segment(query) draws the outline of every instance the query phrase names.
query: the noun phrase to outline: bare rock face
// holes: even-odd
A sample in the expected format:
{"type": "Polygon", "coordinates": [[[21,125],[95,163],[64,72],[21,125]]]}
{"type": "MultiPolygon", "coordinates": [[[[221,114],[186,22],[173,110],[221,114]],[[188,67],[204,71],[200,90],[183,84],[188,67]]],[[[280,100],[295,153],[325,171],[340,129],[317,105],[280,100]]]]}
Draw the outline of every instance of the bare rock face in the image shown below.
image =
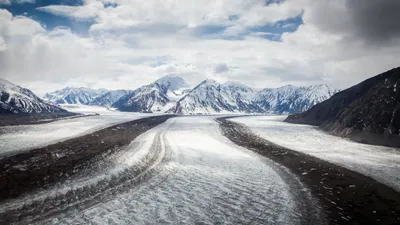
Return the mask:
{"type": "Polygon", "coordinates": [[[314,125],[319,126],[323,129],[336,135],[345,136],[364,143],[400,147],[400,68],[396,68],[371,78],[336,94],[329,99],[316,105],[307,111],[299,114],[290,115],[286,120],[286,122],[314,125]]]}

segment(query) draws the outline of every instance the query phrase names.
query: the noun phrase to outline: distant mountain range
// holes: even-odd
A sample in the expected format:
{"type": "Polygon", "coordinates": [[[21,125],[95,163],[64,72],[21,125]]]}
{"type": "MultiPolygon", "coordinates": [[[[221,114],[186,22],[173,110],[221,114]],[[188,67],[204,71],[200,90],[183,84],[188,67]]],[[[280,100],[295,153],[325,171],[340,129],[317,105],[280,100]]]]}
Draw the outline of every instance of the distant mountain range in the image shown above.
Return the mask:
{"type": "Polygon", "coordinates": [[[104,89],[94,90],[95,89],[85,88],[76,88],[66,87],[66,88],[49,93],[46,93],[43,97],[43,99],[49,102],[56,104],[88,104],[98,97],[99,97],[107,92],[109,90],[104,89]]]}
{"type": "Polygon", "coordinates": [[[284,114],[302,112],[308,109],[312,106],[331,97],[337,91],[330,88],[326,85],[320,85],[304,87],[286,86],[282,88],[257,90],[246,86],[242,84],[233,82],[219,83],[213,80],[206,80],[201,83],[190,91],[187,95],[177,102],[175,106],[167,111],[179,114],[209,114],[222,113],[226,114],[233,113],[257,113],[284,114]]]}
{"type": "Polygon", "coordinates": [[[66,112],[66,111],[54,105],[45,102],[34,94],[33,92],[28,89],[18,86],[10,82],[0,78],[0,113],[51,113],[66,112]]]}
{"type": "Polygon", "coordinates": [[[288,122],[314,125],[319,126],[326,131],[336,135],[348,137],[357,141],[372,144],[400,147],[400,67],[378,75],[340,92],[334,95],[329,99],[316,105],[307,111],[302,113],[289,116],[286,120],[288,122]]]}
{"type": "Polygon", "coordinates": [[[230,82],[221,84],[213,80],[205,80],[195,87],[190,92],[177,102],[175,106],[168,110],[168,112],[180,114],[202,114],[225,113],[263,113],[262,109],[252,102],[252,98],[256,92],[252,89],[244,85],[230,82]]]}
{"type": "Polygon", "coordinates": [[[278,88],[272,89],[268,88],[261,91],[257,93],[253,98],[254,103],[261,108],[267,112],[270,112],[276,114],[285,114],[296,113],[305,111],[318,103],[322,102],[330,98],[334,94],[339,90],[332,89],[328,86],[324,84],[320,85],[315,85],[304,87],[297,87],[290,85],[285,86],[278,88]]]}
{"type": "Polygon", "coordinates": [[[192,89],[183,78],[176,76],[165,76],[150,84],[141,87],[135,90],[114,90],[82,88],[75,88],[69,87],[45,94],[42,100],[34,95],[31,91],[13,85],[12,92],[8,91],[12,84],[4,80],[2,81],[2,110],[17,112],[37,112],[62,110],[55,105],[62,104],[78,104],[103,106],[116,108],[122,111],[137,112],[165,112],[179,114],[228,114],[232,113],[283,114],[303,112],[314,105],[331,97],[336,91],[325,85],[317,85],[305,87],[286,86],[278,88],[257,89],[251,88],[242,84],[233,82],[219,83],[213,80],[205,80],[192,89]],[[3,93],[13,93],[12,99],[3,93]]]}
{"type": "Polygon", "coordinates": [[[101,95],[95,98],[87,103],[85,104],[91,105],[104,106],[108,107],[113,105],[116,102],[122,97],[131,93],[133,92],[130,90],[111,90],[113,91],[108,91],[101,95]]]}
{"type": "Polygon", "coordinates": [[[61,90],[46,94],[44,100],[58,104],[80,104],[104,106],[117,108],[122,111],[139,112],[164,112],[182,114],[253,113],[285,114],[302,112],[308,109],[314,105],[331,97],[337,90],[332,89],[326,85],[317,85],[304,87],[286,86],[274,89],[268,88],[262,90],[251,88],[242,84],[233,82],[219,83],[213,80],[206,80],[191,89],[183,78],[176,76],[166,76],[150,84],[141,87],[135,90],[127,90],[107,91],[103,89],[97,90],[85,88],[65,88],[61,90]]]}

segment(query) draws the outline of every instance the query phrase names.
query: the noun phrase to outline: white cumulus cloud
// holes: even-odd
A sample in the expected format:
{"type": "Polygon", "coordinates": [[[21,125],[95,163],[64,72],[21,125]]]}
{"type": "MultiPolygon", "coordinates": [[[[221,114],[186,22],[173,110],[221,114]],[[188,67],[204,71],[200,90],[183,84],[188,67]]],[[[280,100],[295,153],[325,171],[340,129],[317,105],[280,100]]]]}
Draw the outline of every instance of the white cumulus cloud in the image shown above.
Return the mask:
{"type": "MultiPolygon", "coordinates": [[[[345,88],[388,69],[399,66],[400,48],[397,32],[387,32],[382,38],[389,41],[378,41],[379,34],[370,39],[361,35],[366,32],[373,32],[362,28],[355,29],[361,23],[356,15],[365,16],[356,10],[347,0],[330,1],[290,0],[265,5],[265,0],[206,0],[202,1],[198,0],[126,0],[100,1],[86,0],[82,6],[49,6],[38,9],[60,16],[64,16],[74,20],[89,20],[93,22],[87,35],[79,35],[66,27],[58,27],[53,30],[46,30],[36,21],[28,17],[14,16],[6,10],[0,10],[0,76],[24,86],[30,87],[39,94],[66,86],[86,86],[94,88],[133,89],[168,74],[178,74],[193,84],[207,78],[237,81],[253,87],[275,87],[288,84],[303,85],[326,83],[338,88],[345,88]],[[273,41],[263,38],[267,35],[274,36],[269,32],[251,32],[249,28],[271,24],[301,15],[303,22],[294,33],[285,33],[273,41]],[[207,39],[198,34],[201,27],[224,27],[219,35],[207,39]],[[240,38],[228,38],[243,32],[245,30],[249,33],[240,38]],[[109,3],[116,4],[107,8],[109,3]]],[[[387,24],[391,24],[391,18],[381,18],[387,24]]],[[[365,5],[372,10],[374,5],[365,5]]]]}

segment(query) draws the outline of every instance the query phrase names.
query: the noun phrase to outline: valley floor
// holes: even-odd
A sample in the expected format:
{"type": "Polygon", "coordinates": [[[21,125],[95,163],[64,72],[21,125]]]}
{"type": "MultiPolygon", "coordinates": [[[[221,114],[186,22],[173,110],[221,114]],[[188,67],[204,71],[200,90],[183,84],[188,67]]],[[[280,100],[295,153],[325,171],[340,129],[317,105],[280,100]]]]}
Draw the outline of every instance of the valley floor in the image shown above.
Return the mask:
{"type": "MultiPolygon", "coordinates": [[[[281,123],[282,117],[245,117],[226,120],[213,116],[182,116],[122,113],[98,108],[73,106],[72,110],[83,113],[99,112],[99,116],[87,117],[38,125],[0,128],[10,130],[0,133],[0,148],[4,158],[0,160],[0,186],[3,191],[0,196],[0,223],[27,224],[339,224],[358,224],[366,220],[373,223],[400,221],[400,193],[363,175],[348,170],[343,167],[297,152],[296,144],[302,143],[292,137],[293,150],[270,143],[277,141],[280,135],[292,135],[278,126],[276,136],[257,132],[256,124],[281,123]],[[240,124],[231,121],[245,122],[252,130],[240,124]],[[264,138],[257,137],[253,132],[264,138]]],[[[383,171],[391,175],[388,168],[392,168],[392,184],[399,184],[395,178],[397,158],[394,152],[393,161],[383,161],[389,165],[383,171]]],[[[317,145],[310,141],[310,149],[317,145]]],[[[304,129],[303,135],[313,135],[308,133],[304,129]]],[[[364,159],[362,166],[368,167],[364,159]]],[[[372,164],[372,170],[379,170],[372,164]]]]}

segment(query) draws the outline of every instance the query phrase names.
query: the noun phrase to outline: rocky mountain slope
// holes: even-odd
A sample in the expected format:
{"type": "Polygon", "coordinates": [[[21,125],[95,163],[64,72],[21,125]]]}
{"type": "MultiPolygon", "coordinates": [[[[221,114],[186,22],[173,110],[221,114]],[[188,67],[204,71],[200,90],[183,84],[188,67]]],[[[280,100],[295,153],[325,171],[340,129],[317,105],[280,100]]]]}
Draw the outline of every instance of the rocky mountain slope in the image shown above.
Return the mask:
{"type": "Polygon", "coordinates": [[[189,85],[187,84],[185,80],[180,77],[174,76],[166,76],[161,78],[153,83],[141,87],[133,91],[133,92],[122,97],[116,102],[112,106],[122,111],[141,112],[164,112],[174,104],[177,100],[181,98],[187,93],[189,85]]]}
{"type": "Polygon", "coordinates": [[[316,125],[327,131],[337,135],[345,136],[357,141],[373,144],[393,146],[400,147],[400,89],[400,68],[396,68],[364,81],[350,88],[336,94],[329,99],[313,107],[306,112],[289,116],[285,121],[289,122],[316,125]]]}
{"type": "Polygon", "coordinates": [[[59,104],[88,104],[91,102],[96,98],[106,93],[107,91],[106,89],[102,89],[96,90],[88,88],[83,88],[85,87],[78,88],[66,87],[66,88],[49,93],[46,93],[43,98],[45,100],[52,103],[59,104]]]}
{"type": "Polygon", "coordinates": [[[295,113],[303,112],[316,104],[326,100],[332,96],[337,91],[332,89],[328,86],[324,84],[316,85],[304,87],[296,87],[291,85],[285,86],[279,88],[271,89],[268,88],[261,91],[256,94],[253,101],[258,106],[267,112],[278,114],[282,114],[295,113]]]}
{"type": "Polygon", "coordinates": [[[6,80],[0,78],[0,113],[47,113],[62,112],[66,112],[66,111],[56,106],[49,104],[45,103],[43,100],[36,96],[33,92],[28,89],[18,86],[6,80]]]}

